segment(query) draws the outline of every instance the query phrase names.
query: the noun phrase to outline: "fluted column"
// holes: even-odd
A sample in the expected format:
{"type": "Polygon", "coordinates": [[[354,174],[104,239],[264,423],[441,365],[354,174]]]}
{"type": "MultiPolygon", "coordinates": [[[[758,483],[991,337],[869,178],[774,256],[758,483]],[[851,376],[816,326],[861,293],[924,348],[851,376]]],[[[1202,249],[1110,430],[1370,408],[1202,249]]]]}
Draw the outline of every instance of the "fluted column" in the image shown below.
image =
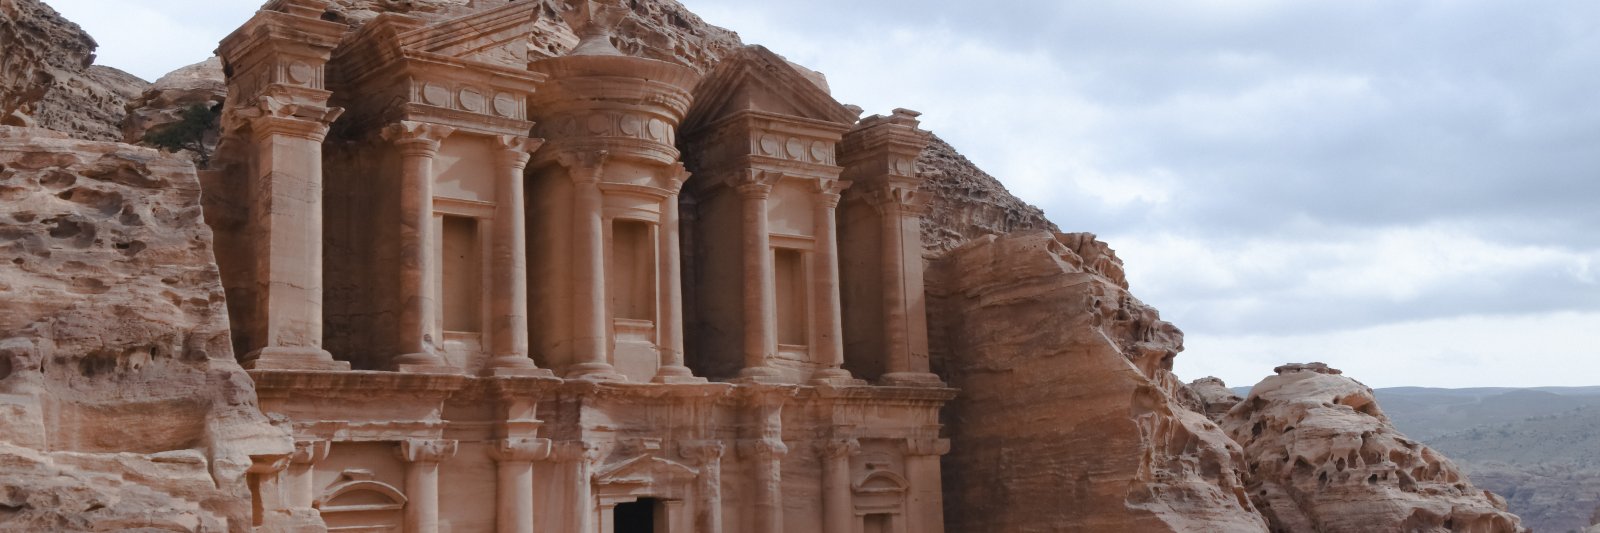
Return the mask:
{"type": "Polygon", "coordinates": [[[566,152],[558,156],[559,163],[567,169],[574,183],[573,260],[573,363],[565,373],[568,378],[603,380],[622,379],[609,360],[608,323],[604,238],[603,196],[599,186],[609,154],[604,151],[566,152]]]}
{"type": "Polygon", "coordinates": [[[833,439],[822,443],[819,453],[822,464],[823,524],[823,531],[853,531],[855,518],[851,482],[851,456],[860,453],[860,443],[854,439],[833,439]]]}
{"type": "Polygon", "coordinates": [[[740,372],[739,377],[759,381],[776,379],[780,374],[767,363],[776,349],[775,285],[768,213],[768,200],[773,187],[779,176],[775,173],[748,169],[735,185],[742,202],[743,296],[744,347],[745,368],[740,372]]]}
{"type": "Polygon", "coordinates": [[[690,175],[681,163],[671,168],[672,176],[667,182],[669,193],[660,206],[662,214],[658,234],[661,253],[660,270],[660,309],[658,322],[660,363],[654,382],[667,383],[705,382],[705,378],[696,378],[685,364],[684,351],[684,309],[682,288],[680,222],[679,211],[679,191],[690,175]]]}
{"type": "Polygon", "coordinates": [[[285,483],[285,499],[287,507],[293,509],[312,509],[317,495],[314,479],[314,465],[326,458],[331,450],[331,442],[324,440],[296,441],[294,451],[289,457],[289,463],[284,475],[285,483]]]}
{"type": "Polygon", "coordinates": [[[716,441],[690,441],[684,443],[680,453],[684,458],[702,465],[697,480],[696,514],[694,520],[696,533],[722,533],[721,458],[725,451],[724,443],[716,441]]]}
{"type": "Polygon", "coordinates": [[[907,492],[907,531],[931,533],[944,533],[943,518],[941,467],[940,462],[941,456],[949,452],[951,442],[947,439],[924,439],[915,438],[906,440],[905,457],[906,478],[910,486],[907,492]]]}
{"type": "Polygon", "coordinates": [[[538,149],[544,141],[520,136],[500,136],[495,138],[498,151],[495,186],[496,213],[493,226],[491,312],[491,357],[486,373],[493,375],[549,375],[548,371],[538,369],[529,353],[526,221],[524,188],[525,180],[524,172],[533,151],[538,149]]]}
{"type": "Polygon", "coordinates": [[[497,464],[497,533],[532,533],[534,529],[534,489],[533,462],[545,460],[550,454],[551,442],[547,439],[521,438],[502,439],[490,453],[497,464]]]}
{"type": "Polygon", "coordinates": [[[405,478],[405,492],[407,499],[405,510],[406,532],[411,533],[438,533],[439,529],[439,463],[453,457],[457,449],[457,440],[436,440],[414,439],[401,441],[397,450],[401,460],[407,463],[405,478]]]}
{"type": "Polygon", "coordinates": [[[321,147],[330,125],[342,113],[342,109],[300,105],[263,95],[258,105],[236,110],[233,114],[249,127],[256,155],[251,179],[250,232],[255,260],[256,310],[255,324],[245,325],[252,333],[253,350],[245,356],[245,367],[260,369],[346,370],[349,363],[334,360],[322,346],[323,181],[321,147]]]}
{"type": "Polygon", "coordinates": [[[819,336],[813,351],[816,362],[824,366],[814,376],[815,381],[837,384],[853,384],[861,382],[852,379],[849,371],[843,368],[844,356],[836,212],[843,190],[849,187],[851,183],[825,179],[817,182],[817,199],[815,211],[816,241],[815,254],[816,284],[814,300],[818,302],[815,321],[820,327],[819,336]]]}
{"type": "Polygon", "coordinates": [[[447,369],[447,363],[439,354],[434,333],[438,323],[438,304],[435,300],[433,289],[438,284],[439,268],[435,260],[439,240],[434,230],[433,189],[434,182],[433,163],[443,140],[455,131],[453,127],[410,121],[402,121],[383,129],[383,137],[396,145],[401,154],[402,163],[399,187],[400,203],[400,255],[399,262],[400,284],[397,288],[400,296],[400,310],[398,318],[399,354],[394,361],[396,368],[403,371],[438,371],[447,369]]]}

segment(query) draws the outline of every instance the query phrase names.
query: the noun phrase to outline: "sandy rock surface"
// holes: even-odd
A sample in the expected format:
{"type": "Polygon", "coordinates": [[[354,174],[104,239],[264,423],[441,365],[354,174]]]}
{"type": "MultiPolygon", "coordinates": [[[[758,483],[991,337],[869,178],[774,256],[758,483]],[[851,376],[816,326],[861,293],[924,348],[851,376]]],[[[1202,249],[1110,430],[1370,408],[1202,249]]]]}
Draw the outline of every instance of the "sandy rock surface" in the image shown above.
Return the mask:
{"type": "Polygon", "coordinates": [[[1518,517],[1506,512],[1504,500],[1473,485],[1448,458],[1398,432],[1378,407],[1369,388],[1320,363],[1280,366],[1276,374],[1254,386],[1248,398],[1229,412],[1222,425],[1244,448],[1250,471],[1249,494],[1276,531],[1385,532],[1439,531],[1503,532],[1525,531],[1518,517]]]}
{"type": "MultiPolygon", "coordinates": [[[[127,113],[120,126],[122,143],[140,143],[148,132],[180,121],[184,111],[192,106],[202,106],[213,108],[225,101],[227,90],[220,58],[213,57],[201,62],[186,66],[165,75],[127,103],[127,113]]],[[[216,141],[214,137],[208,141],[213,148],[216,141]]]]}
{"type": "Polygon", "coordinates": [[[13,117],[13,113],[32,114],[49,89],[69,74],[83,72],[93,61],[96,43],[74,23],[70,22],[46,5],[36,0],[0,0],[0,72],[0,119],[11,125],[17,125],[28,119],[13,117]]]}
{"type": "Polygon", "coordinates": [[[946,507],[950,531],[1266,531],[1267,527],[1243,491],[1243,452],[1212,421],[1180,404],[1183,386],[1170,372],[1172,360],[1182,346],[1182,333],[1127,292],[1116,255],[1091,235],[1032,232],[1003,238],[983,237],[948,253],[930,272],[930,329],[944,333],[931,338],[945,377],[963,393],[946,409],[953,447],[946,459],[946,507]]]}
{"type": "Polygon", "coordinates": [[[1010,193],[999,180],[980,169],[945,141],[936,135],[916,161],[917,174],[925,179],[925,188],[931,195],[931,204],[922,226],[925,254],[931,257],[939,255],[968,241],[986,235],[1001,235],[1025,231],[1058,231],[1055,225],[1044,217],[1042,210],[1026,203],[1010,193]]]}
{"type": "Polygon", "coordinates": [[[1214,421],[1220,422],[1233,407],[1244,399],[1231,390],[1221,379],[1207,376],[1194,381],[1187,385],[1188,390],[1196,397],[1202,406],[1201,411],[1214,421]]]}
{"type": "Polygon", "coordinates": [[[288,453],[291,443],[258,411],[252,382],[234,361],[220,282],[211,249],[210,230],[201,222],[198,181],[188,161],[129,145],[75,140],[44,130],[0,127],[0,302],[0,429],[0,531],[68,531],[104,527],[155,527],[183,531],[220,531],[245,525],[251,513],[243,475],[252,455],[288,453]]]}

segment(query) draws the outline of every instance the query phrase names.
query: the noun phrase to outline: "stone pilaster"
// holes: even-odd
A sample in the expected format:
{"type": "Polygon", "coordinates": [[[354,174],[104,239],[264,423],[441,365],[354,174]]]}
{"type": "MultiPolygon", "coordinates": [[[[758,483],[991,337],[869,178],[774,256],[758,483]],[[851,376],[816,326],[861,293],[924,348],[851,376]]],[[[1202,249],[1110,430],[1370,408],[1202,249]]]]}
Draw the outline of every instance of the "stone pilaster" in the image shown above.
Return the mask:
{"type": "Polygon", "coordinates": [[[739,375],[740,379],[758,381],[773,381],[779,378],[779,372],[768,365],[777,347],[776,330],[775,285],[768,213],[768,200],[774,186],[781,174],[747,169],[734,184],[742,203],[743,305],[744,338],[743,345],[745,366],[739,375]]]}
{"type": "Polygon", "coordinates": [[[599,457],[599,450],[593,443],[582,441],[569,441],[555,444],[550,455],[550,460],[566,466],[565,485],[558,490],[567,500],[568,506],[564,510],[567,520],[566,527],[562,531],[585,532],[592,531],[597,518],[597,508],[592,485],[592,465],[599,457]]]}
{"type": "Polygon", "coordinates": [[[723,529],[722,523],[721,460],[726,448],[721,441],[687,441],[682,444],[680,453],[684,458],[699,464],[701,469],[697,480],[696,514],[694,520],[696,533],[722,533],[723,529]]]}
{"type": "Polygon", "coordinates": [[[439,464],[454,456],[457,450],[457,440],[412,439],[400,441],[397,450],[400,459],[406,463],[405,490],[408,499],[405,509],[405,523],[407,533],[439,533],[439,464]]]}
{"type": "Polygon", "coordinates": [[[524,172],[534,150],[542,146],[543,140],[517,136],[499,136],[495,139],[498,150],[495,185],[496,199],[492,252],[491,329],[491,359],[485,372],[490,375],[550,375],[550,371],[537,368],[529,353],[529,327],[525,196],[524,191],[525,177],[524,172]]]}
{"type": "Polygon", "coordinates": [[[851,483],[851,456],[860,453],[860,445],[856,439],[840,438],[822,442],[818,448],[819,459],[822,464],[823,531],[853,531],[855,519],[851,483]]]}
{"type": "Polygon", "coordinates": [[[314,479],[315,465],[327,457],[331,449],[331,442],[324,440],[303,440],[294,442],[294,452],[290,454],[287,469],[283,476],[285,488],[285,501],[288,508],[299,510],[311,510],[317,495],[314,479]]]}
{"type": "Polygon", "coordinates": [[[497,533],[532,533],[534,529],[534,487],[533,462],[548,459],[552,447],[549,439],[521,438],[501,439],[491,451],[491,455],[497,464],[497,533]]]}
{"type": "Polygon", "coordinates": [[[951,450],[949,439],[925,438],[912,438],[905,441],[905,460],[906,476],[909,486],[906,496],[907,530],[932,533],[944,533],[940,459],[951,450]]]}
{"type": "Polygon", "coordinates": [[[788,450],[787,446],[780,440],[758,439],[745,439],[738,443],[739,458],[751,465],[752,485],[753,529],[759,533],[781,533],[783,524],[783,508],[781,463],[788,450]]]}
{"type": "Polygon", "coordinates": [[[400,150],[402,164],[399,182],[400,210],[400,284],[397,288],[401,304],[399,316],[399,354],[394,360],[394,366],[400,371],[434,372],[453,371],[439,354],[441,339],[435,338],[439,321],[439,306],[432,289],[439,284],[439,266],[435,260],[439,237],[435,234],[433,202],[433,163],[443,140],[455,131],[452,127],[412,121],[403,121],[389,126],[382,131],[382,136],[400,150]]]}
{"type": "Polygon", "coordinates": [[[246,478],[252,497],[252,525],[260,527],[268,524],[272,518],[286,508],[279,476],[289,466],[289,454],[272,454],[264,455],[250,456],[251,464],[246,471],[246,478]]]}

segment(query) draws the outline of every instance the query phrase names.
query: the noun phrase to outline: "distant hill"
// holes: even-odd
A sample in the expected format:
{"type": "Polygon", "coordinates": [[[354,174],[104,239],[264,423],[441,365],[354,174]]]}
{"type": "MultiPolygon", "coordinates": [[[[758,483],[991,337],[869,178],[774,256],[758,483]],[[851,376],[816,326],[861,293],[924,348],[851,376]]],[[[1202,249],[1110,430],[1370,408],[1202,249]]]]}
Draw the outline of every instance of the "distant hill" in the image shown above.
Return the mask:
{"type": "Polygon", "coordinates": [[[1443,452],[1465,470],[1476,485],[1505,497],[1512,512],[1516,513],[1536,532],[1561,533],[1583,531],[1600,505],[1600,387],[1490,388],[1452,389],[1401,387],[1374,390],[1380,407],[1401,431],[1443,452]]]}

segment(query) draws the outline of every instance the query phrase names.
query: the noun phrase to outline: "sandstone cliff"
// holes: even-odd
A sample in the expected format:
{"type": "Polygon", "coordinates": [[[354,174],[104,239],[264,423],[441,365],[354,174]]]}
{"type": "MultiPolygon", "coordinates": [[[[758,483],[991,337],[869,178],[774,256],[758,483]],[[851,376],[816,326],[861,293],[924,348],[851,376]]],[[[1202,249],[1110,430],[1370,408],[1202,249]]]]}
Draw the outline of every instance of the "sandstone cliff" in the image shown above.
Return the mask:
{"type": "Polygon", "coordinates": [[[0,0],[0,78],[0,118],[13,125],[33,124],[89,140],[116,140],[120,138],[117,126],[122,119],[127,100],[139,94],[148,84],[135,76],[114,68],[92,65],[97,43],[78,26],[37,0],[0,0]]]}
{"type": "Polygon", "coordinates": [[[1378,407],[1369,388],[1321,364],[1283,366],[1252,389],[1249,398],[1228,412],[1223,424],[1229,435],[1243,447],[1249,463],[1249,495],[1277,531],[1357,532],[1470,531],[1475,532],[1524,532],[1518,517],[1506,512],[1503,499],[1474,487],[1449,459],[1398,432],[1378,407]]]}
{"type": "Polygon", "coordinates": [[[962,393],[946,412],[953,447],[946,459],[946,508],[950,531],[1266,531],[1267,527],[1244,492],[1242,451],[1215,423],[1181,405],[1182,385],[1170,372],[1172,359],[1182,346],[1182,333],[1128,293],[1115,253],[1091,235],[1033,232],[1002,238],[982,237],[937,259],[930,274],[930,313],[942,374],[962,393]]]}
{"type": "Polygon", "coordinates": [[[980,169],[940,137],[935,136],[916,162],[917,174],[925,180],[925,187],[931,194],[931,204],[922,227],[926,255],[931,257],[939,255],[968,241],[986,235],[1002,235],[1023,231],[1058,231],[1057,227],[1045,217],[1042,211],[1012,195],[999,180],[980,169]]]}
{"type": "Polygon", "coordinates": [[[97,531],[146,528],[168,531],[243,531],[249,528],[250,501],[244,477],[253,456],[289,453],[288,436],[258,412],[252,382],[234,361],[218,272],[212,256],[210,231],[201,221],[198,180],[189,162],[148,149],[119,144],[72,140],[42,129],[0,128],[0,302],[0,429],[0,531],[97,531]]]}

